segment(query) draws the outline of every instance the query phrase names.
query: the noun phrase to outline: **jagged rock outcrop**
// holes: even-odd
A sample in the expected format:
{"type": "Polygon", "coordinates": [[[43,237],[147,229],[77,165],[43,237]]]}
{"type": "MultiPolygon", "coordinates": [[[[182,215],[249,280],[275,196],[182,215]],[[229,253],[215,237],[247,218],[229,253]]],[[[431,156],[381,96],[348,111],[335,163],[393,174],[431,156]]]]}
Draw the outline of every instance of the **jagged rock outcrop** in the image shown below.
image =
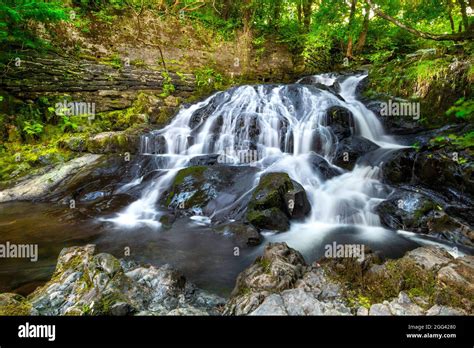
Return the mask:
{"type": "Polygon", "coordinates": [[[183,73],[181,77],[170,71],[168,82],[160,71],[148,69],[121,61],[111,64],[105,61],[80,59],[69,57],[52,56],[40,57],[32,56],[21,60],[19,66],[9,69],[2,79],[1,88],[15,96],[21,99],[36,99],[40,97],[67,95],[75,101],[82,101],[96,104],[95,111],[99,112],[123,109],[130,107],[140,91],[149,91],[157,95],[163,92],[164,84],[173,84],[176,94],[185,98],[195,89],[194,75],[183,73]]]}
{"type": "Polygon", "coordinates": [[[94,245],[66,248],[61,251],[55,271],[50,281],[37,289],[26,298],[12,294],[0,294],[0,313],[8,315],[22,314],[43,315],[193,315],[211,315],[218,314],[218,307],[225,303],[222,298],[208,293],[197,288],[186,280],[181,274],[167,265],[161,267],[145,266],[123,260],[119,260],[109,254],[103,253],[96,254],[94,245]]]}
{"type": "Polygon", "coordinates": [[[408,231],[427,234],[456,243],[472,246],[474,245],[474,232],[468,223],[464,223],[447,212],[442,206],[441,202],[438,203],[426,195],[422,193],[399,189],[393,192],[388,199],[379,204],[375,209],[378,214],[383,225],[391,229],[408,231]]]}
{"type": "Polygon", "coordinates": [[[261,256],[238,276],[235,287],[228,301],[197,288],[186,280],[182,274],[167,265],[159,267],[141,265],[131,261],[119,260],[109,254],[103,253],[96,254],[94,245],[66,248],[62,250],[54,273],[50,281],[26,297],[10,293],[0,294],[0,315],[228,315],[461,315],[472,314],[474,309],[474,256],[464,256],[455,258],[444,250],[436,247],[420,247],[408,252],[401,259],[388,260],[380,265],[375,253],[368,252],[364,259],[323,259],[308,266],[301,254],[284,243],[269,243],[261,256]]]}
{"type": "Polygon", "coordinates": [[[224,314],[231,315],[465,315],[473,311],[474,257],[466,256],[455,258],[445,251],[436,247],[421,247],[407,253],[403,258],[379,264],[376,254],[369,252],[363,260],[352,259],[324,259],[309,266],[305,262],[301,254],[290,248],[284,243],[270,243],[265,247],[264,254],[238,276],[235,287],[225,307],[224,314]],[[373,298],[387,298],[381,302],[374,302],[373,298]],[[377,293],[378,287],[385,292],[377,293]],[[415,280],[411,276],[421,278],[415,280]]]}

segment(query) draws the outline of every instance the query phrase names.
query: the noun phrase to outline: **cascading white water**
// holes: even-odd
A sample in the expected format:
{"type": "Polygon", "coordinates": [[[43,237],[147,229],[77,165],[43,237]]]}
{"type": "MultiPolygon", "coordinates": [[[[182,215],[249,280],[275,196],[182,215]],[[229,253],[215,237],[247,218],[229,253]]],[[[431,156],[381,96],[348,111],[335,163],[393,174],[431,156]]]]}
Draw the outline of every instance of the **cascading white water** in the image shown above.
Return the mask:
{"type": "MultiPolygon", "coordinates": [[[[315,223],[379,226],[378,216],[372,212],[373,206],[384,198],[386,193],[377,179],[379,168],[358,165],[351,171],[327,180],[316,172],[309,159],[316,152],[332,164],[339,139],[327,124],[327,109],[334,106],[343,107],[351,111],[354,121],[354,133],[372,141],[382,148],[399,148],[392,138],[384,134],[383,128],[376,116],[356,99],[356,87],[365,76],[361,74],[348,77],[341,81],[339,96],[331,91],[305,84],[244,86],[218,93],[201,102],[179,112],[170,125],[142,138],[142,153],[164,158],[161,165],[162,175],[147,187],[140,198],[110,220],[122,227],[134,227],[144,224],[159,228],[157,202],[161,193],[168,188],[177,172],[188,165],[190,160],[197,155],[218,154],[226,157],[226,163],[232,162],[238,165],[239,159],[235,151],[256,150],[260,158],[255,164],[260,170],[255,179],[255,185],[264,172],[285,172],[305,188],[312,208],[311,214],[304,223],[309,226],[315,223]]],[[[335,75],[325,74],[313,77],[315,82],[330,86],[339,78],[335,75]]]]}

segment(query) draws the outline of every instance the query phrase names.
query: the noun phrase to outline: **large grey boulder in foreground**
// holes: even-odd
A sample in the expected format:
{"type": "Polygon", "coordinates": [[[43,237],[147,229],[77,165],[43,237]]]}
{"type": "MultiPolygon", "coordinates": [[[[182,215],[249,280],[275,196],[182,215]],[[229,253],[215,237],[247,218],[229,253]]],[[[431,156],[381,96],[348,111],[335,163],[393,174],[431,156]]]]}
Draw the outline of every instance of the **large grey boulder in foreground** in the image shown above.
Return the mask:
{"type": "Polygon", "coordinates": [[[224,311],[228,315],[464,315],[473,313],[474,289],[474,256],[466,256],[455,258],[444,250],[436,247],[421,247],[409,252],[402,258],[381,263],[375,255],[369,251],[364,260],[352,259],[323,259],[310,265],[306,264],[301,254],[290,248],[284,243],[270,243],[265,247],[264,254],[238,276],[235,287],[224,311]]]}

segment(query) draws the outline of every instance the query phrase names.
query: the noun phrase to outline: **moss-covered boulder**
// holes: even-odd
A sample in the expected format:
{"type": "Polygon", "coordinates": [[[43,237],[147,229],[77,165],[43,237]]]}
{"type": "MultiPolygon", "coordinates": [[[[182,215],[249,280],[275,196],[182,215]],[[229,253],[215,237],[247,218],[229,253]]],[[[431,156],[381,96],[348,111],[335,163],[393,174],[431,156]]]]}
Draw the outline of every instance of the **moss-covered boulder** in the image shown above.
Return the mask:
{"type": "Polygon", "coordinates": [[[389,198],[378,205],[375,209],[379,216],[382,224],[387,227],[392,229],[409,231],[419,233],[429,234],[435,237],[455,243],[462,244],[470,246],[474,246],[474,233],[468,224],[453,216],[447,214],[441,202],[436,202],[424,194],[405,190],[396,190],[389,198]]]}
{"type": "Polygon", "coordinates": [[[215,191],[213,183],[206,182],[207,175],[205,175],[207,168],[206,166],[193,166],[180,170],[177,174],[167,194],[164,199],[165,205],[171,208],[178,209],[201,208],[205,206],[210,200],[216,196],[217,192],[215,191]]]}
{"type": "Polygon", "coordinates": [[[278,208],[274,207],[269,209],[261,210],[249,210],[247,214],[247,218],[249,222],[255,226],[260,229],[280,231],[280,232],[289,230],[290,225],[288,216],[278,208]]]}
{"type": "Polygon", "coordinates": [[[286,231],[289,227],[289,220],[293,218],[297,219],[302,218],[308,214],[311,208],[304,189],[301,185],[294,181],[285,173],[268,173],[261,177],[258,185],[252,194],[252,198],[248,205],[247,216],[247,220],[252,224],[259,229],[266,229],[280,231],[286,231]]]}
{"type": "Polygon", "coordinates": [[[125,153],[123,152],[136,153],[139,148],[139,134],[132,132],[120,131],[115,132],[103,132],[95,135],[86,140],[86,148],[88,152],[93,153],[99,154],[110,153],[125,153]]]}
{"type": "Polygon", "coordinates": [[[163,194],[160,204],[173,211],[176,216],[202,214],[208,216],[216,212],[215,218],[223,222],[233,219],[240,219],[246,206],[248,199],[246,200],[245,193],[250,189],[257,171],[255,167],[217,165],[205,166],[201,165],[199,166],[191,166],[180,170],[176,175],[169,189],[163,194]]]}

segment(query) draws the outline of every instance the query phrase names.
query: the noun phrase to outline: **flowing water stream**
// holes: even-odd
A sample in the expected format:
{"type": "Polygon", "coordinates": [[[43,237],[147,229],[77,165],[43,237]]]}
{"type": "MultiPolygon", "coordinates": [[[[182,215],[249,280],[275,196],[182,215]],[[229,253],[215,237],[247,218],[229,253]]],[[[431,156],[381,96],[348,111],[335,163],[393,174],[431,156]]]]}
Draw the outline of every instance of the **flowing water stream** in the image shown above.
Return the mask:
{"type": "Polygon", "coordinates": [[[301,251],[309,261],[322,257],[325,243],[365,243],[389,257],[397,257],[420,244],[399,233],[382,228],[373,208],[388,196],[390,190],[378,180],[383,154],[403,147],[385,133],[378,118],[356,98],[357,85],[367,76],[363,73],[349,76],[326,74],[311,77],[311,85],[302,80],[290,85],[271,85],[241,86],[217,93],[203,101],[182,109],[168,126],[143,136],[141,142],[141,158],[153,159],[155,175],[151,181],[148,173],[142,173],[115,188],[114,194],[124,194],[139,189],[140,195],[132,202],[109,214],[98,214],[93,220],[62,223],[57,207],[27,203],[13,203],[0,205],[0,226],[9,226],[1,237],[21,241],[20,234],[28,235],[28,243],[38,241],[43,252],[43,273],[38,273],[38,266],[28,266],[22,261],[14,261],[0,267],[2,290],[14,290],[30,282],[44,281],[51,272],[61,246],[90,242],[96,243],[101,251],[109,251],[121,258],[124,246],[130,247],[136,260],[156,264],[171,263],[200,286],[225,294],[232,288],[237,274],[261,252],[261,246],[243,250],[239,258],[233,255],[233,243],[227,236],[217,235],[212,229],[213,223],[224,220],[231,206],[237,205],[252,192],[262,174],[270,172],[284,172],[304,187],[312,210],[305,220],[292,223],[289,232],[276,234],[264,231],[265,241],[284,241],[301,251]],[[159,218],[167,212],[158,203],[180,169],[190,166],[195,158],[218,155],[219,161],[236,169],[251,166],[256,168],[256,173],[249,182],[242,182],[240,196],[216,201],[211,209],[195,211],[194,216],[178,219],[170,230],[162,227],[159,218]],[[353,113],[351,132],[378,145],[377,156],[373,156],[369,165],[357,164],[352,171],[344,171],[333,164],[340,140],[327,122],[327,110],[332,107],[342,107],[353,113]],[[328,179],[313,163],[315,156],[323,157],[329,167],[342,174],[328,179]],[[254,154],[251,161],[242,161],[242,154],[254,154]]]}
{"type": "MultiPolygon", "coordinates": [[[[393,139],[385,134],[378,118],[355,97],[357,84],[366,76],[362,74],[345,78],[340,84],[340,95],[308,85],[298,84],[283,86],[242,86],[213,96],[180,112],[169,126],[144,137],[142,141],[142,152],[161,158],[160,165],[165,174],[146,188],[140,198],[110,220],[120,226],[134,228],[142,223],[159,228],[157,201],[161,193],[167,189],[178,171],[187,166],[193,157],[209,154],[217,154],[228,157],[225,162],[239,165],[238,151],[256,151],[258,160],[251,164],[261,169],[254,180],[256,185],[261,174],[269,172],[284,172],[304,186],[313,209],[306,223],[351,224],[370,226],[379,226],[378,218],[371,209],[384,198],[387,192],[377,179],[379,168],[375,166],[358,166],[352,171],[327,181],[313,167],[311,160],[315,150],[331,164],[339,141],[325,121],[328,108],[335,106],[345,107],[353,113],[355,123],[353,133],[370,140],[384,149],[402,148],[393,139]],[[202,117],[202,110],[206,110],[205,117],[202,117]]],[[[316,76],[317,81],[332,85],[337,79],[316,76]]]]}

